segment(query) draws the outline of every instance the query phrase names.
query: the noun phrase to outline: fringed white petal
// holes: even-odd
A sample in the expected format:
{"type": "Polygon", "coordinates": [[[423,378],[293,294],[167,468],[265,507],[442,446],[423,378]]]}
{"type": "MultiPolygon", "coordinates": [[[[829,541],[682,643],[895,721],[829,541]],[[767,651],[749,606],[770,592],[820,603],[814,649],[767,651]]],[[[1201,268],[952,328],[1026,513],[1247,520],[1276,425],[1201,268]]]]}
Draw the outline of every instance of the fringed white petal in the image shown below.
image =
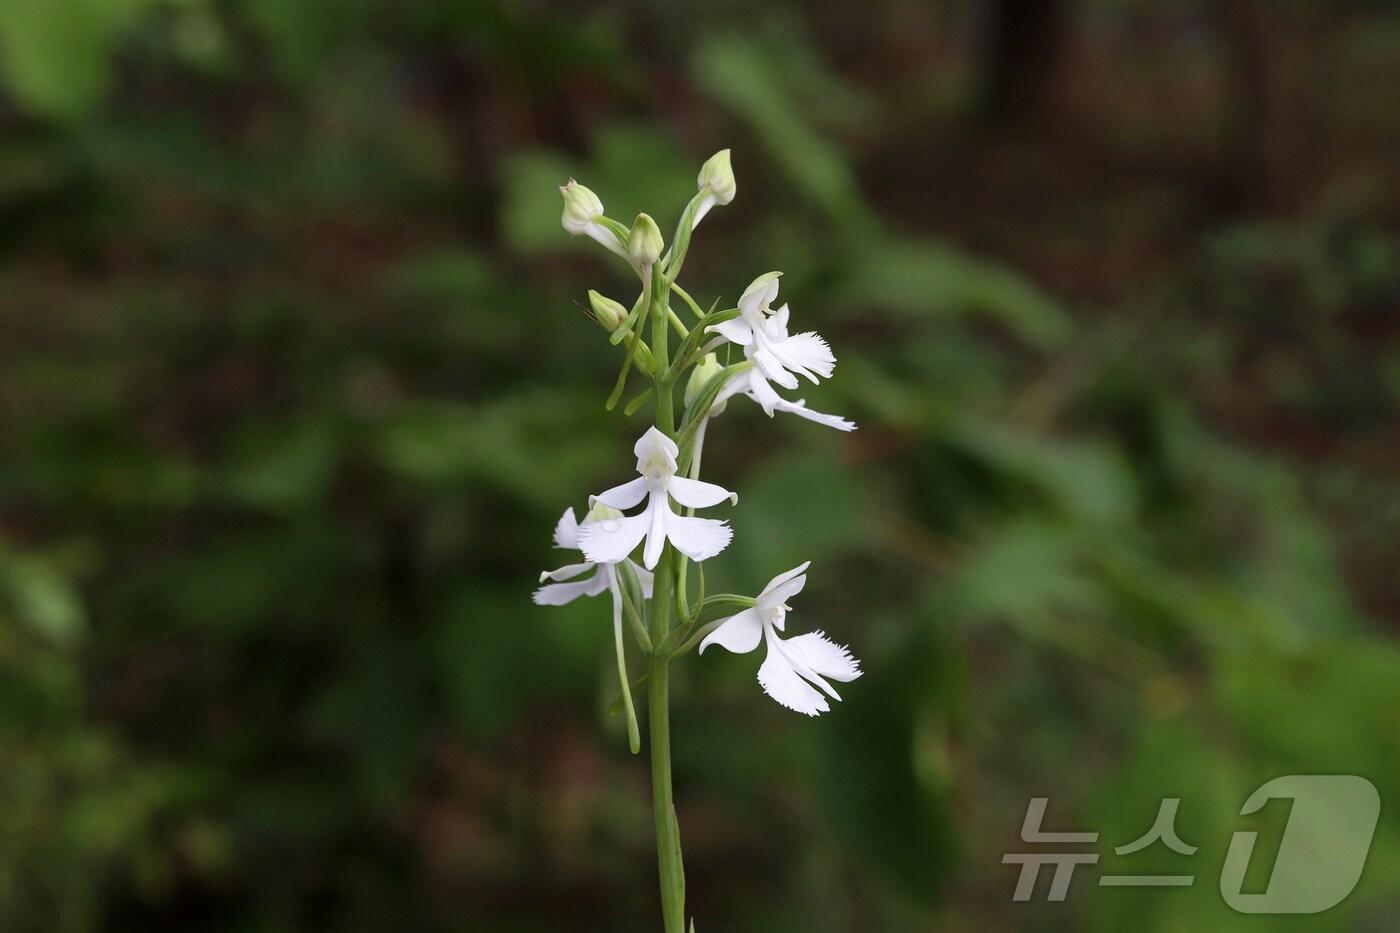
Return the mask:
{"type": "Polygon", "coordinates": [[[788,639],[783,644],[788,655],[817,674],[841,682],[850,682],[862,676],[858,660],[851,655],[848,647],[832,642],[821,630],[788,639]]]}
{"type": "Polygon", "coordinates": [[[585,556],[591,561],[599,563],[613,563],[626,558],[635,549],[647,532],[648,517],[644,514],[636,516],[610,519],[581,526],[579,533],[579,545],[585,556]]]}
{"type": "Polygon", "coordinates": [[[833,373],[836,360],[829,346],[824,339],[814,332],[806,332],[789,337],[783,341],[770,343],[770,349],[783,366],[804,376],[814,383],[818,382],[818,376],[829,379],[833,373]]]}
{"type": "Polygon", "coordinates": [[[665,526],[666,536],[676,548],[695,561],[704,561],[718,554],[727,547],[732,537],[732,529],[722,521],[678,515],[666,507],[665,526]]]}
{"type": "Polygon", "coordinates": [[[782,650],[780,640],[769,627],[766,631],[768,653],[758,672],[758,680],[763,690],[778,703],[797,712],[813,717],[828,711],[830,707],[825,697],[802,678],[782,650]]]}

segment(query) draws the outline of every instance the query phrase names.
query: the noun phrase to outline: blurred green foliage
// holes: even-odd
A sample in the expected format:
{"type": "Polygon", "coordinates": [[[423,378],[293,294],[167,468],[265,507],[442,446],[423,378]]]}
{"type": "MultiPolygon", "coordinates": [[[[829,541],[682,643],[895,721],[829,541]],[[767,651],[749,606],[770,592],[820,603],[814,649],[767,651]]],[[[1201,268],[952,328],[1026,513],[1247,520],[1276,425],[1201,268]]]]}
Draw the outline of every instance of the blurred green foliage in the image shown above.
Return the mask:
{"type": "MultiPolygon", "coordinates": [[[[1376,783],[1386,803],[1367,874],[1347,904],[1318,918],[1270,918],[1269,930],[1383,929],[1400,904],[1400,650],[1394,642],[1400,386],[1400,182],[1393,169],[1394,128],[1328,100],[1341,146],[1304,210],[1212,208],[1212,141],[1186,167],[1147,159],[1153,140],[1094,127],[979,131],[967,112],[976,14],[967,4],[893,4],[857,24],[834,6],[716,7],[685,18],[657,5],[426,4],[71,0],[0,5],[0,591],[0,928],[7,930],[599,930],[651,928],[655,914],[646,774],[609,716],[609,628],[603,606],[532,607],[528,597],[559,511],[623,476],[637,425],[601,410],[615,360],[580,308],[587,287],[628,298],[619,269],[559,229],[557,185],[572,174],[596,189],[618,218],[646,208],[669,226],[711,150],[732,146],[741,195],[702,227],[687,265],[698,297],[732,296],[767,267],[784,269],[784,297],[837,348],[841,372],[810,400],[862,423],[850,438],[735,407],[711,431],[706,471],[743,495],[733,549],[707,568],[707,588],[757,589],[776,570],[813,558],[813,581],[794,608],[804,625],[853,644],[867,672],[830,716],[808,723],[759,693],[750,656],[690,659],[678,673],[674,753],[691,904],[707,930],[1259,929],[1221,903],[1214,878],[1248,792],[1279,773],[1357,773],[1376,783]],[[1145,833],[1163,796],[1181,796],[1180,835],[1202,849],[1189,865],[1159,850],[1103,863],[1104,871],[1196,871],[1191,890],[1100,890],[1081,877],[1067,905],[1012,905],[1013,871],[1004,865],[1031,796],[1049,796],[1057,828],[1098,830],[1110,848],[1145,833]]],[[[1134,2],[1087,4],[1082,84],[1107,125],[1118,88],[1094,67],[1137,68],[1134,2]]],[[[1396,18],[1359,3],[1329,23],[1330,48],[1355,80],[1400,73],[1398,57],[1369,38],[1396,18]]],[[[1148,57],[1163,69],[1194,67],[1210,17],[1188,3],[1175,40],[1154,32],[1148,57]]]]}

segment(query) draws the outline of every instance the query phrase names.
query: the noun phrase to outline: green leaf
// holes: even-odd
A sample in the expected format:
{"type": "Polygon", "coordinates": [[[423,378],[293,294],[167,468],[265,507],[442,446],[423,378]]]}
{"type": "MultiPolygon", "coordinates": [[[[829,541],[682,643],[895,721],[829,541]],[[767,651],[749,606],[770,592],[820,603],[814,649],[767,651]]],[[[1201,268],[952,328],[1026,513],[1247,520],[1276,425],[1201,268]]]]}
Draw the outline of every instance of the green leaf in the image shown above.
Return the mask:
{"type": "Polygon", "coordinates": [[[98,100],[110,84],[111,54],[118,35],[150,5],[149,0],[11,0],[0,5],[0,70],[11,90],[28,106],[47,116],[74,119],[98,100]]]}
{"type": "Polygon", "coordinates": [[[18,619],[56,645],[63,646],[74,642],[83,631],[85,620],[81,602],[75,589],[56,569],[43,559],[34,555],[17,554],[0,547],[0,581],[18,619]]]}
{"type": "Polygon", "coordinates": [[[831,297],[832,304],[869,307],[902,314],[921,313],[952,317],[965,316],[992,319],[1035,348],[1047,350],[1063,346],[1076,330],[1069,312],[1055,299],[1011,267],[971,256],[946,243],[884,237],[872,242],[855,259],[850,273],[831,297]]]}
{"type": "Polygon", "coordinates": [[[1092,524],[1118,524],[1130,520],[1137,510],[1137,492],[1132,473],[1124,459],[1115,449],[1100,441],[1044,438],[1023,430],[965,415],[955,422],[948,435],[951,441],[1011,477],[1034,487],[1068,515],[1092,524]]]}

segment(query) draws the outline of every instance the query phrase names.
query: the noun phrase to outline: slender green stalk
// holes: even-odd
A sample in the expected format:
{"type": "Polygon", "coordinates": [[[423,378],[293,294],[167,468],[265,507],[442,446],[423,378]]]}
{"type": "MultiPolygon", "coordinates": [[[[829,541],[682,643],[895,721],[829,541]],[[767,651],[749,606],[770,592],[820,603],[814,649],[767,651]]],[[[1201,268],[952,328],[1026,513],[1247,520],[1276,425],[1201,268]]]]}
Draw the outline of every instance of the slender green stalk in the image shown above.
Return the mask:
{"type": "MultiPolygon", "coordinates": [[[[669,659],[658,651],[650,657],[648,693],[649,716],[648,721],[652,776],[653,807],[661,899],[665,933],[684,933],[684,878],[678,825],[675,814],[672,789],[669,718],[669,659]]],[[[663,278],[658,273],[650,300],[657,305],[653,318],[653,354],[660,363],[656,368],[654,391],[657,428],[671,438],[675,435],[673,380],[668,370],[668,288],[663,278]]],[[[665,642],[672,626],[674,569],[674,549],[666,543],[655,576],[650,618],[652,644],[658,646],[665,642]]]]}
{"type": "Polygon", "coordinates": [[[653,806],[663,920],[666,933],[684,933],[684,881],[678,825],[675,816],[672,789],[669,718],[669,661],[664,655],[656,654],[651,657],[648,686],[649,714],[649,738],[651,754],[653,806]]]}
{"type": "Polygon", "coordinates": [[[616,580],[609,580],[613,599],[614,631],[616,662],[626,719],[629,747],[632,754],[638,754],[640,750],[640,736],[629,683],[622,631],[622,608],[623,598],[621,590],[616,580]]]}

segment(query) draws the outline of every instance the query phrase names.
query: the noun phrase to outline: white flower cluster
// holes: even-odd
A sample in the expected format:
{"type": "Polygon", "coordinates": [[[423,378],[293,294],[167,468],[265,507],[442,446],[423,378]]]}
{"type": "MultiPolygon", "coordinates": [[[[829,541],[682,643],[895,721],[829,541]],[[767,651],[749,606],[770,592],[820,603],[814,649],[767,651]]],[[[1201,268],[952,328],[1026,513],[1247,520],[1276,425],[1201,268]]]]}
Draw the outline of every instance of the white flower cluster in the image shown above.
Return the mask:
{"type": "MultiPolygon", "coordinates": [[[[648,614],[628,602],[638,591],[645,600],[662,591],[661,574],[674,575],[680,605],[684,605],[684,562],[665,557],[667,545],[684,558],[701,563],[725,550],[733,534],[725,521],[695,516],[693,511],[739,501],[736,493],[697,478],[707,426],[736,395],[751,398],[770,417],[781,411],[842,431],[855,430],[851,420],[809,409],[804,400],[784,398],[777,389],[796,390],[801,376],[815,385],[833,375],[836,359],[826,341],[814,332],[789,333],[789,305],[773,308],[779,289],[779,272],[761,274],[744,290],[735,309],[704,312],[674,283],[691,233],[713,207],[730,204],[737,192],[728,149],[707,160],[698,177],[698,192],[678,224],[676,241],[666,253],[660,231],[650,216],[641,214],[630,228],[607,218],[599,196],[571,179],[561,190],[565,201],[562,224],[570,234],[590,237],[626,261],[642,279],[642,295],[632,310],[591,291],[590,302],[595,318],[619,341],[628,340],[619,391],[632,365],[652,370],[656,405],[668,407],[634,444],[637,478],[590,497],[590,511],[581,525],[569,508],[554,531],[557,547],[581,550],[584,560],[543,574],[534,600],[541,605],[561,605],[580,597],[611,593],[620,677],[630,718],[632,712],[623,660],[622,623],[624,608],[637,618],[672,613],[672,606],[652,605],[648,614]],[[681,431],[673,431],[670,388],[685,367],[691,370],[684,394],[685,417],[681,431]],[[672,289],[682,295],[700,319],[692,335],[667,304],[672,289]],[[684,335],[676,360],[668,360],[664,340],[671,326],[684,335]],[[742,352],[742,362],[722,366],[715,351],[728,344],[742,352]],[[658,334],[647,346],[641,327],[653,310],[658,334]]],[[[676,628],[653,629],[649,651],[680,653],[698,642],[701,653],[713,644],[739,654],[753,651],[762,640],[768,649],[757,678],[764,691],[784,707],[812,716],[829,711],[828,699],[841,699],[830,682],[850,682],[861,675],[858,660],[820,632],[783,638],[789,601],[803,589],[810,561],[773,578],[757,597],[722,596],[704,600],[687,619],[683,607],[676,628]],[[708,606],[718,607],[717,618],[703,618],[708,606]],[[661,645],[655,636],[680,633],[661,645]]]]}

